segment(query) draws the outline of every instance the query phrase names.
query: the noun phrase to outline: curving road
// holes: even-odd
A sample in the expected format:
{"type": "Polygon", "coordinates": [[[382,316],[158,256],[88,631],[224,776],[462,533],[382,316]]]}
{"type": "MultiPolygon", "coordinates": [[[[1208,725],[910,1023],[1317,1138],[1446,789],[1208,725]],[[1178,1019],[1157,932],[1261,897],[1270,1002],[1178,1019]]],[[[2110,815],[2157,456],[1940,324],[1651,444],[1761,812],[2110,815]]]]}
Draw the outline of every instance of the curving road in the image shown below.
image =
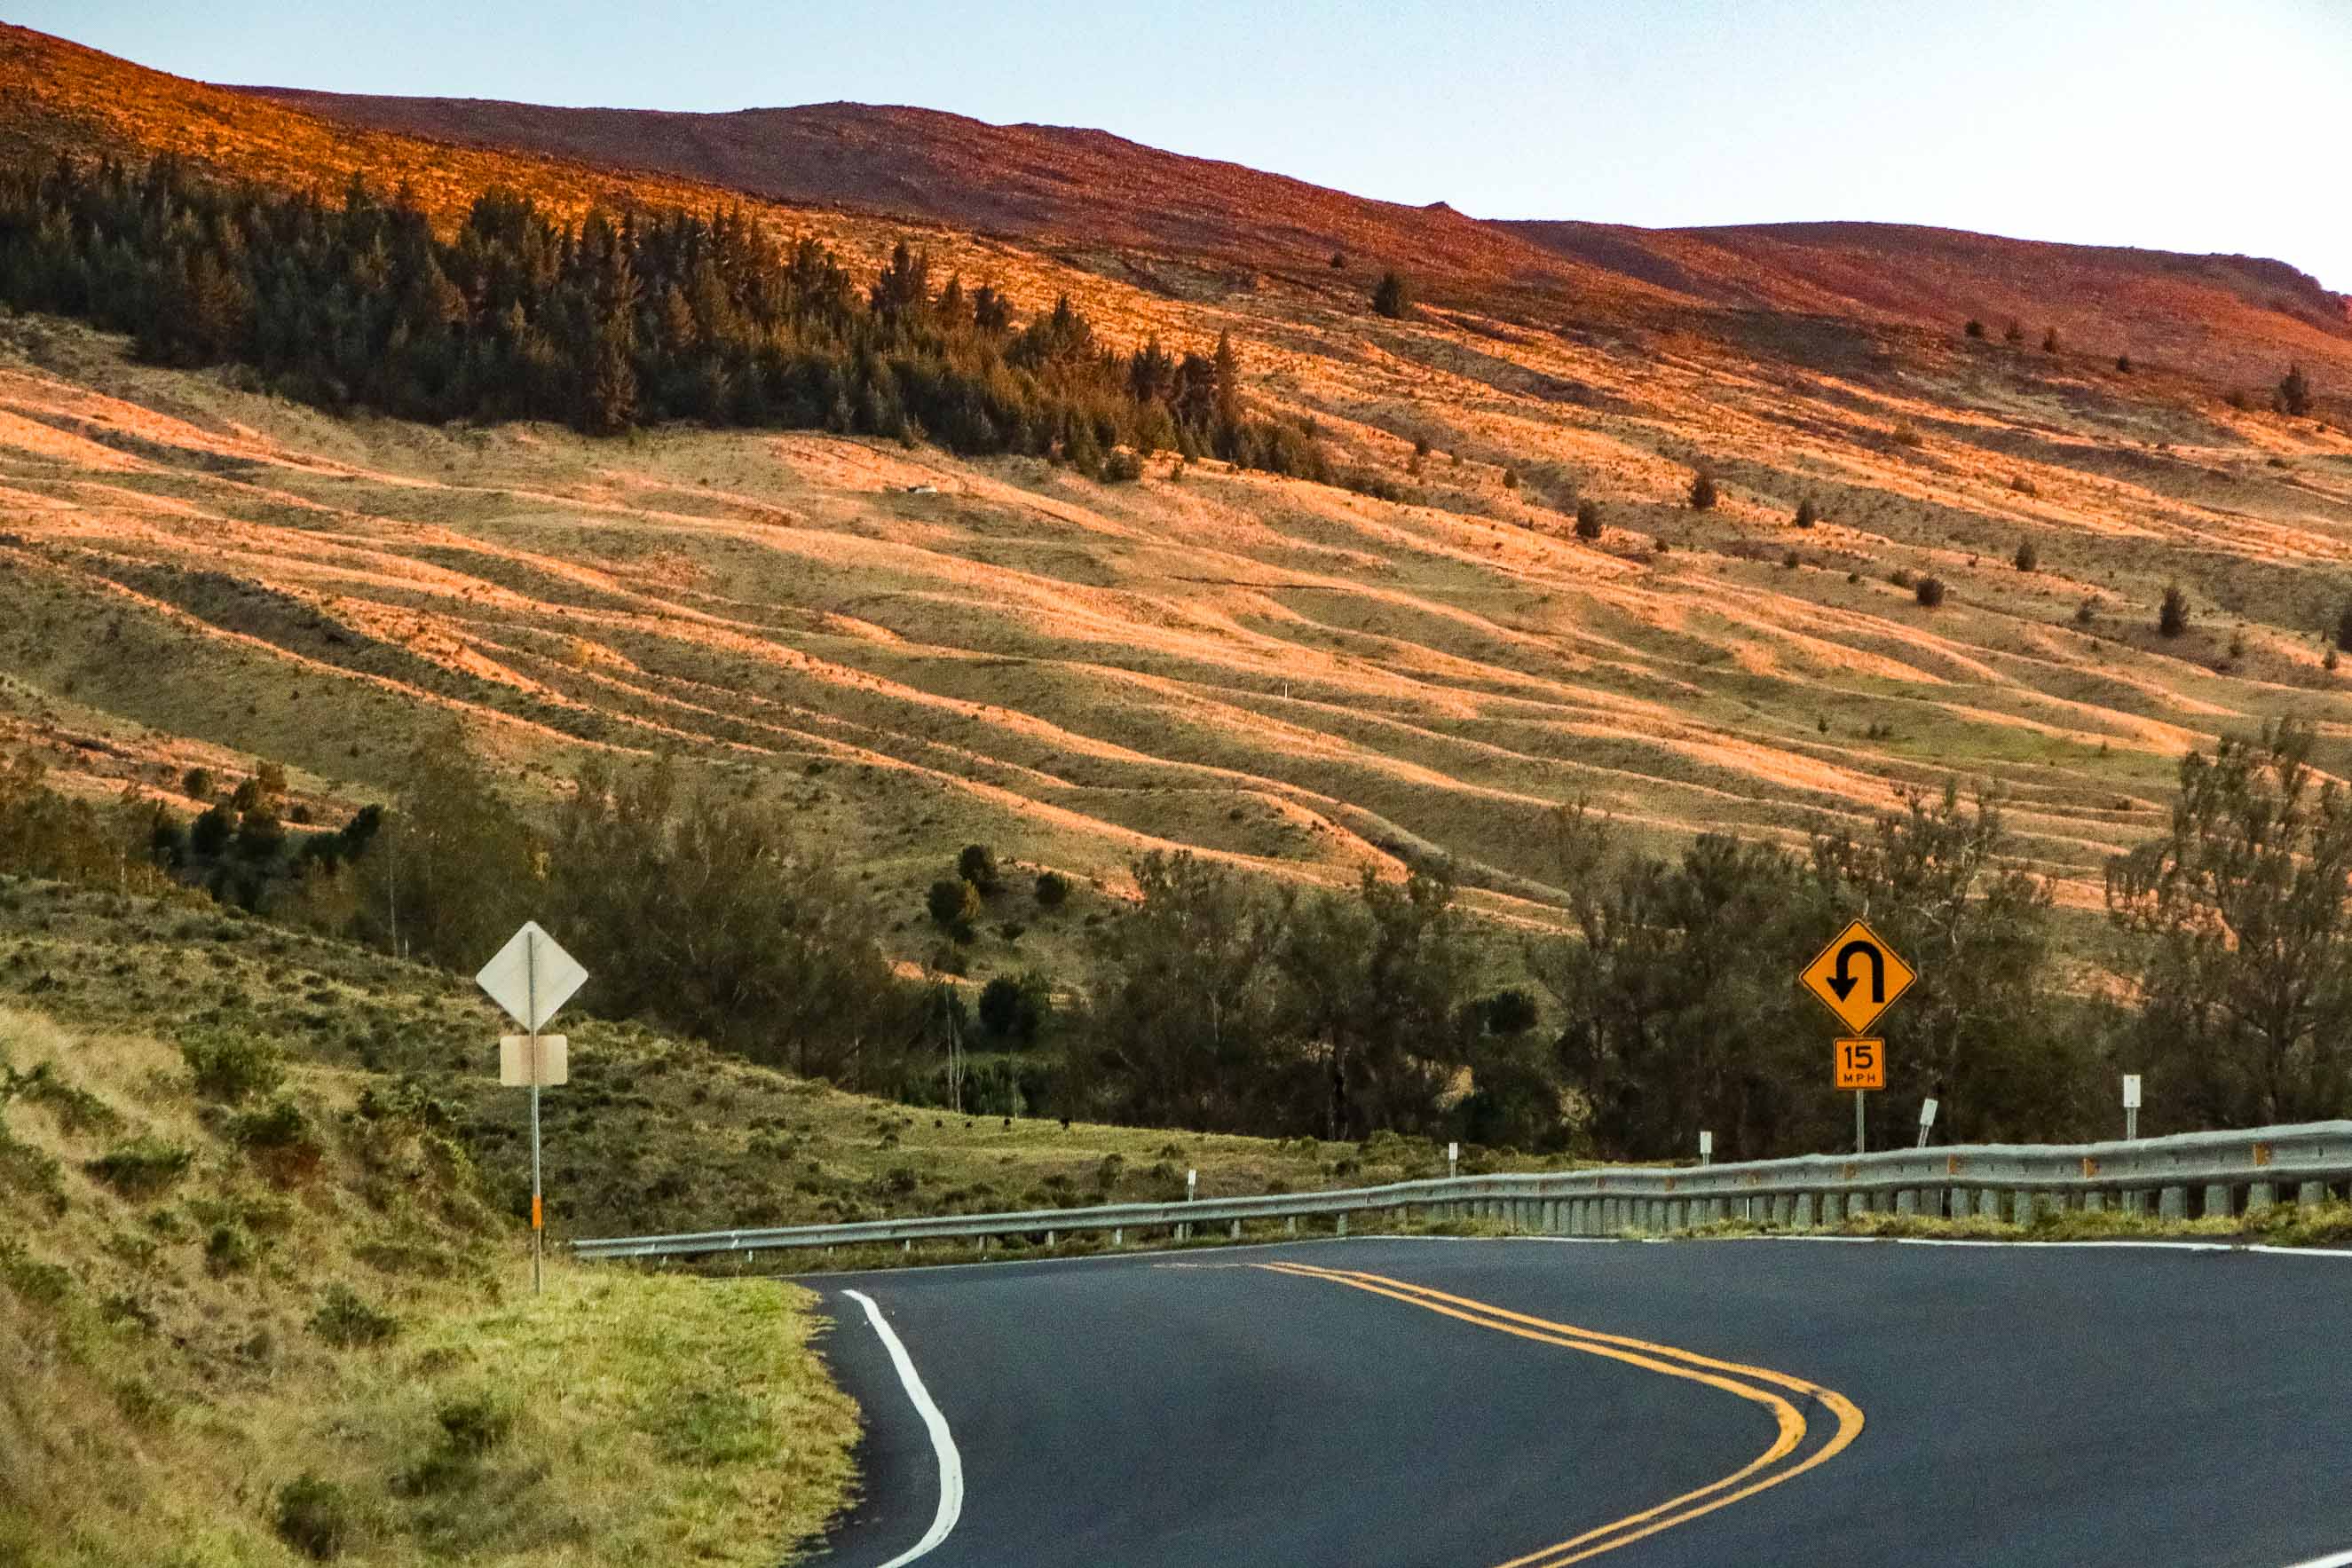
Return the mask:
{"type": "Polygon", "coordinates": [[[2352,1257],[2209,1248],[1737,1241],[1674,1243],[1370,1239],[824,1277],[829,1360],[866,1414],[864,1502],[834,1533],[827,1568],[1272,1564],[1429,1568],[1873,1563],[2243,1564],[2282,1568],[2352,1544],[2352,1257]]]}

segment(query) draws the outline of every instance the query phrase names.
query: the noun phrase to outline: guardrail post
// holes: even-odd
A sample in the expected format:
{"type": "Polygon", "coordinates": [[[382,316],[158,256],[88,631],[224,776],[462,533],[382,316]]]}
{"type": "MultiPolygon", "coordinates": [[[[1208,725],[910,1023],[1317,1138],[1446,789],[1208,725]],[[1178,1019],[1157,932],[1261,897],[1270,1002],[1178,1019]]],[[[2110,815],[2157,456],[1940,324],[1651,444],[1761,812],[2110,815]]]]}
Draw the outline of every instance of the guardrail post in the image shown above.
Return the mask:
{"type": "Polygon", "coordinates": [[[2186,1218],[2186,1188],[2177,1186],[2164,1186],[2159,1193],[2158,1212],[2160,1218],[2177,1220],[2186,1218]]]}
{"type": "Polygon", "coordinates": [[[2216,1183],[2207,1185],[2204,1190],[2203,1215],[2207,1218],[2231,1216],[2233,1207],[2231,1188],[2226,1184],[2216,1183]]]}
{"type": "Polygon", "coordinates": [[[2305,1207],[2315,1207],[2326,1202],[2329,1195],[2326,1183],[2318,1181],[2305,1181],[2301,1183],[2298,1191],[2298,1204],[2305,1207]]]}
{"type": "Polygon", "coordinates": [[[2099,1189],[2092,1188],[2083,1192],[2083,1208],[2085,1213],[2096,1213],[2104,1210],[2105,1200],[2105,1196],[2099,1189]]]}
{"type": "Polygon", "coordinates": [[[1123,1227],[1114,1227],[1111,1233],[1110,1244],[1115,1249],[1122,1245],[1123,1232],[1123,1227]]]}
{"type": "Polygon", "coordinates": [[[1239,1240],[1242,1235],[1242,1221],[1237,1218],[1230,1222],[1229,1239],[1239,1240]]]}
{"type": "Polygon", "coordinates": [[[1296,1215],[1286,1218],[1286,1234],[1294,1237],[1297,1234],[1297,1219],[1296,1215]]]}
{"type": "Polygon", "coordinates": [[[1343,1211],[1335,1216],[1335,1235],[1343,1238],[1349,1234],[1349,1221],[1347,1213],[1343,1211]]]}
{"type": "Polygon", "coordinates": [[[1816,1196],[1809,1192],[1796,1195],[1793,1201],[1791,1218],[1793,1224],[1800,1228],[1811,1228],[1816,1224],[1816,1196]]]}
{"type": "Polygon", "coordinates": [[[2147,1193],[2138,1189],[2130,1189],[2120,1192],[2117,1196],[2118,1207],[2122,1212],[2134,1215],[2143,1213],[2147,1207],[2147,1193]]]}
{"type": "Polygon", "coordinates": [[[1905,1188],[1896,1190],[1895,1211],[1900,1217],[1915,1216],[1918,1210],[1918,1193],[1915,1189],[1905,1188]]]}
{"type": "Polygon", "coordinates": [[[1048,1248],[1055,1246],[1057,1234],[1055,1230],[1049,1228],[1044,1232],[1044,1245],[1048,1248]]]}
{"type": "Polygon", "coordinates": [[[2249,1210],[2273,1206],[2277,1201],[2276,1184],[2267,1181],[2254,1182],[2249,1186],[2247,1206],[2249,1210]]]}

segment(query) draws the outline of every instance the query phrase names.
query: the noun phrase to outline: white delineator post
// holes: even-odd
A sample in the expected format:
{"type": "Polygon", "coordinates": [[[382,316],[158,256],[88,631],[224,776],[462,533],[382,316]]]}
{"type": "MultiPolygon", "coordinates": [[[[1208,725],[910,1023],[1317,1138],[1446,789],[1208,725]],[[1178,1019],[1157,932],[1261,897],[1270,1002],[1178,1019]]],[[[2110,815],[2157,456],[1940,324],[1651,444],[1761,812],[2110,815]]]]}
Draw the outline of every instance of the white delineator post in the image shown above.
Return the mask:
{"type": "Polygon", "coordinates": [[[1701,1130],[1698,1134],[1698,1159],[1701,1166],[1711,1165],[1713,1147],[1713,1135],[1711,1130],[1701,1130]]]}
{"type": "Polygon", "coordinates": [[[1927,1145],[1929,1134],[1937,1114],[1938,1103],[1937,1098],[1929,1097],[1923,1100],[1919,1117],[1917,1143],[1916,1146],[1924,1148],[1927,1145]]]}
{"type": "Polygon", "coordinates": [[[2141,1076],[2137,1074],[2124,1074],[2122,1078],[2122,1102],[2126,1115],[2126,1140],[2137,1140],[2137,1119],[2141,1102],[2141,1076]]]}
{"type": "Polygon", "coordinates": [[[1458,1175],[1459,1142],[1449,1142],[1447,1147],[1448,1176],[1451,1179],[1458,1175]]]}
{"type": "Polygon", "coordinates": [[[534,1295],[542,1292],[543,1233],[540,1107],[541,1081],[537,996],[536,931],[529,925],[524,928],[530,1045],[529,1050],[531,1175],[531,1216],[534,1295]]]}

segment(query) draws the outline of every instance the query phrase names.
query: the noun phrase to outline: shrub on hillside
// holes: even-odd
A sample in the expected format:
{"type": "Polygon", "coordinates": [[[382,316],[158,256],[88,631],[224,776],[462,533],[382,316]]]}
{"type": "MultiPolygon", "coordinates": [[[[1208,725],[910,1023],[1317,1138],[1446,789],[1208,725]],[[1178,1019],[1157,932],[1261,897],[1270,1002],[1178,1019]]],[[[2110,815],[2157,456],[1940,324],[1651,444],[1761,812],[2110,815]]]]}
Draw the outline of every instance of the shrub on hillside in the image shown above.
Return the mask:
{"type": "Polygon", "coordinates": [[[2312,402],[2308,382],[2299,364],[2291,366],[2278,385],[2276,392],[2276,405],[2279,411],[2291,416],[2303,417],[2310,413],[2312,402]]]}
{"type": "Polygon", "coordinates": [[[926,896],[926,910],[936,924],[951,931],[968,931],[971,924],[983,915],[984,907],[977,889],[961,877],[941,878],[930,884],[926,896]]]}
{"type": "Polygon", "coordinates": [[[2168,638],[2179,636],[2187,630],[2189,619],[2189,602],[2184,591],[2176,583],[2168,586],[2160,601],[2158,626],[2160,634],[2168,638]]]}
{"type": "Polygon", "coordinates": [[[1971,319],[1966,323],[1965,333],[1968,338],[1974,340],[1984,340],[1988,334],[1985,323],[1979,319],[1971,319]]]}
{"type": "Polygon", "coordinates": [[[2334,637],[2336,649],[2352,653],[2352,599],[2348,599],[2339,612],[2335,629],[2334,637]]]}
{"type": "Polygon", "coordinates": [[[1703,469],[1695,473],[1687,493],[1687,501],[1691,509],[1703,511],[1712,509],[1718,500],[1718,490],[1715,480],[1709,473],[1703,469]]]}
{"type": "Polygon", "coordinates": [[[341,1486],[308,1471],[278,1490],[272,1521],[278,1534],[290,1548],[317,1562],[330,1562],[340,1555],[357,1535],[357,1509],[341,1486]]]}
{"type": "Polygon", "coordinates": [[[2004,331],[2004,340],[2012,345],[2021,342],[2026,335],[2020,321],[2012,319],[2007,326],[2004,331]]]}
{"type": "Polygon", "coordinates": [[[1800,528],[1810,528],[1815,527],[1819,519],[1819,512],[1811,497],[1808,497],[1801,499],[1793,517],[1794,526],[1800,528]]]}
{"type": "Polygon", "coordinates": [[[1919,578],[1914,585],[1915,599],[1919,605],[1931,609],[1939,607],[1946,599],[1946,586],[1940,578],[1929,575],[1919,578]]]}
{"type": "Polygon", "coordinates": [[[1412,313],[1414,298],[1411,283],[1396,270],[1387,270],[1378,281],[1371,296],[1371,303],[1376,312],[1384,318],[1403,319],[1412,313]]]}
{"type": "Polygon", "coordinates": [[[1069,891],[1066,880],[1058,873],[1047,869],[1039,873],[1035,880],[1034,892],[1035,902],[1042,907],[1049,909],[1058,907],[1066,902],[1069,891]]]}
{"type": "Polygon", "coordinates": [[[2058,332],[2054,327],[2047,329],[2042,345],[2042,351],[2046,354],[2057,354],[2060,350],[2060,340],[2058,332]]]}
{"type": "Polygon", "coordinates": [[[2017,547],[2013,558],[2013,565],[2018,571],[2031,573],[2037,570],[2039,562],[2038,549],[2031,538],[2021,541],[2017,547]]]}
{"type": "Polygon", "coordinates": [[[344,1348],[383,1343],[396,1336],[401,1325],[396,1318],[368,1304],[345,1283],[331,1284],[307,1322],[312,1332],[331,1345],[344,1348]]]}
{"type": "Polygon", "coordinates": [[[190,1032],[181,1041],[181,1052],[199,1096],[233,1105],[249,1097],[273,1094],[284,1082],[284,1063],[276,1047],[268,1040],[226,1029],[207,1029],[190,1032]]]}
{"type": "Polygon", "coordinates": [[[985,897],[993,895],[1001,889],[1002,880],[996,859],[992,850],[985,844],[968,844],[960,853],[957,864],[958,874],[985,897]]]}
{"type": "Polygon", "coordinates": [[[184,1175],[194,1161],[194,1150],[149,1135],[117,1145],[103,1155],[88,1162],[85,1168],[95,1177],[125,1197],[135,1199],[150,1198],[168,1189],[184,1175]]]}
{"type": "Polygon", "coordinates": [[[1596,540],[1601,538],[1603,530],[1601,510],[1597,503],[1590,499],[1583,499],[1579,502],[1575,511],[1574,532],[1578,538],[1588,541],[1596,540]]]}

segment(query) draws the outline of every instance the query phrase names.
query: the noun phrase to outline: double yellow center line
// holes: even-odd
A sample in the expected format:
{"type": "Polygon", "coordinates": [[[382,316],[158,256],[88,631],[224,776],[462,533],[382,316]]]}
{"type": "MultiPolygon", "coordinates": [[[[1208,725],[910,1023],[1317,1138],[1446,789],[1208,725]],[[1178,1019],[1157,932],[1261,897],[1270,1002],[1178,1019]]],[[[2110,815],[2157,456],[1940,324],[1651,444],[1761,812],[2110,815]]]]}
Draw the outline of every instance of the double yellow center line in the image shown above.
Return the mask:
{"type": "Polygon", "coordinates": [[[1513,1336],[1618,1361],[1721,1390],[1771,1410],[1778,1436],[1761,1454],[1724,1478],[1604,1525],[1499,1564],[1497,1568],[1565,1568],[1740,1500],[1820,1465],[1849,1446],[1864,1427],[1863,1413],[1853,1403],[1832,1389],[1784,1373],[1713,1358],[1676,1348],[1538,1318],[1385,1276],[1284,1261],[1253,1265],[1273,1271],[1348,1286],[1513,1336]],[[1809,1427],[1801,1400],[1815,1401],[1835,1415],[1836,1430],[1808,1451],[1809,1427]]]}

